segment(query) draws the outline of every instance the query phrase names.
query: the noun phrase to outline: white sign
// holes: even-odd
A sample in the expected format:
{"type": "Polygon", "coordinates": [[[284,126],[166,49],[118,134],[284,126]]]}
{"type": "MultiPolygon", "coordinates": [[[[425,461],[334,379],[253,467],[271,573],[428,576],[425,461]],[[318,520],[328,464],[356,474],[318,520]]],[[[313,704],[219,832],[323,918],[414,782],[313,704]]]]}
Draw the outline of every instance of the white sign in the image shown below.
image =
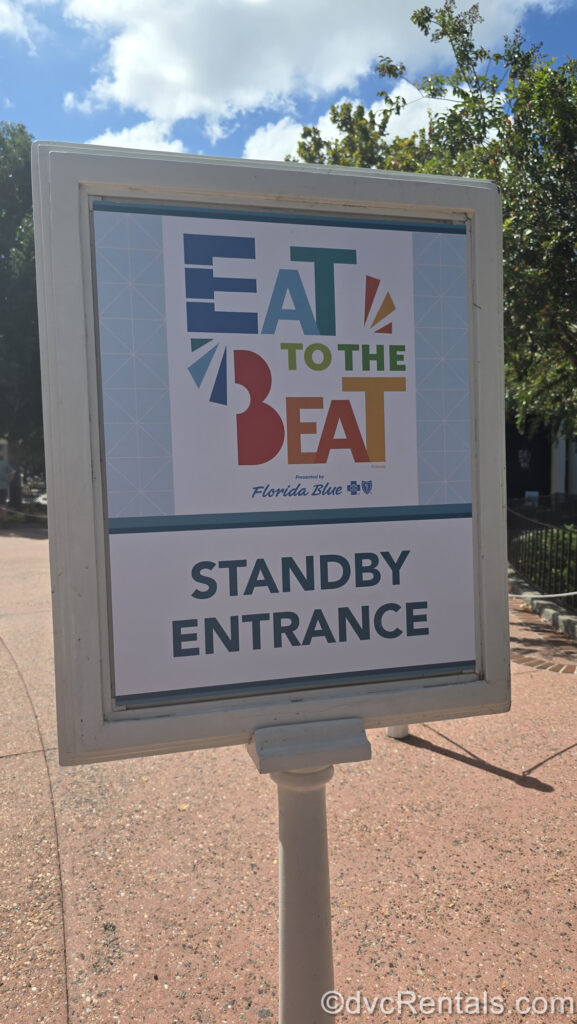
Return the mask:
{"type": "Polygon", "coordinates": [[[175,497],[175,512],[212,514],[225,508],[248,513],[369,507],[393,504],[418,504],[413,293],[413,249],[411,232],[380,229],[293,222],[166,217],[162,221],[175,497]],[[346,491],[352,477],[367,478],[357,494],[346,491]],[[191,438],[210,438],[210,444],[191,451],[191,438]]]}
{"type": "Polygon", "coordinates": [[[363,524],[362,528],[338,524],[146,534],[137,533],[111,537],[112,594],[117,691],[123,695],[278,681],[300,686],[349,679],[395,677],[399,669],[420,675],[475,668],[471,520],[456,519],[363,524]]]}
{"type": "Polygon", "coordinates": [[[61,757],[71,762],[246,740],[258,726],[356,715],[371,725],[503,710],[508,706],[503,490],[503,437],[498,195],[487,183],[227,161],[218,162],[38,143],[35,152],[35,202],[51,510],[61,757]]]}

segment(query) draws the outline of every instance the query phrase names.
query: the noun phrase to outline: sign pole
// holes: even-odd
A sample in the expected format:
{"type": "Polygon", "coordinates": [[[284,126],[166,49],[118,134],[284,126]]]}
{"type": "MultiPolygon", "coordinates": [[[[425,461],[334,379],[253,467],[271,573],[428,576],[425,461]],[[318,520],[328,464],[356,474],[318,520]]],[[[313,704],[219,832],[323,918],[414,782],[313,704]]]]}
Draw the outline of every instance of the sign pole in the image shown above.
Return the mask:
{"type": "Polygon", "coordinates": [[[331,924],[329,865],[326,813],[326,785],[334,773],[333,764],[371,759],[371,749],[361,719],[336,720],[257,729],[247,748],[260,773],[270,774],[278,789],[279,825],[279,971],[280,991],[279,1024],[327,1024],[332,1017],[322,1008],[322,996],[334,987],[331,924]]]}
{"type": "Polygon", "coordinates": [[[408,724],[398,724],[400,725],[388,726],[386,730],[386,734],[388,738],[401,739],[406,738],[409,734],[409,728],[408,724]]]}
{"type": "Polygon", "coordinates": [[[335,771],[331,766],[311,771],[292,771],[273,773],[272,778],[278,788],[279,828],[279,902],[280,906],[279,941],[280,967],[279,1024],[323,1024],[331,1018],[322,1008],[321,1000],[324,993],[333,990],[334,984],[331,926],[329,863],[326,816],[326,785],[335,771]]]}

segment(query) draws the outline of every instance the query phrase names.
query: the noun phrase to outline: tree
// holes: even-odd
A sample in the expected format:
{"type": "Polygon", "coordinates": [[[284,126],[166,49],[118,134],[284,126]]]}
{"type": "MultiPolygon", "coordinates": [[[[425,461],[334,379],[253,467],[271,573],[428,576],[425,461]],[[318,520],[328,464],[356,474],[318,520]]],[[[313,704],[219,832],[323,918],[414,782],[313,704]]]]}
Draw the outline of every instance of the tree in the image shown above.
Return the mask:
{"type": "Polygon", "coordinates": [[[18,467],[20,457],[30,462],[43,465],[42,415],[33,236],[30,160],[31,138],[23,125],[0,122],[0,436],[9,439],[9,460],[18,467]]]}
{"type": "MultiPolygon", "coordinates": [[[[403,106],[402,98],[393,101],[386,89],[378,94],[384,104],[381,113],[344,103],[331,109],[331,119],[341,134],[336,141],[323,139],[316,128],[303,128],[297,155],[304,161],[488,178],[497,182],[503,195],[506,375],[508,410],[521,426],[527,419],[557,428],[562,423],[571,430],[577,425],[577,101],[577,62],[572,59],[560,64],[542,55],[540,46],[528,46],[519,31],[504,40],[503,53],[489,51],[475,42],[475,27],[482,21],[477,3],[465,12],[457,12],[454,0],[446,0],[437,11],[425,6],[414,12],[412,20],[432,42],[449,41],[455,66],[450,75],[427,74],[416,86],[430,101],[445,99],[442,109],[431,104],[426,128],[408,138],[390,137],[391,116],[403,106]]],[[[394,81],[405,77],[406,68],[388,58],[380,58],[376,70],[381,78],[394,81]]]]}

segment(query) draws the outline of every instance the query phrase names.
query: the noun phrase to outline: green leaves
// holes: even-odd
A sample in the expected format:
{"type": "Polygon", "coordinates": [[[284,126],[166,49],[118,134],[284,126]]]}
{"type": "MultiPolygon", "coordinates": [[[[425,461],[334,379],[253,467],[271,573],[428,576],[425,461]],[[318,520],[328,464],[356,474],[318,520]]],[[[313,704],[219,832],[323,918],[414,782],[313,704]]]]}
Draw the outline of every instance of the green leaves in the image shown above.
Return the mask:
{"type": "Polygon", "coordinates": [[[401,97],[393,101],[387,97],[381,110],[368,110],[362,105],[354,105],[349,102],[331,107],[330,119],[340,133],[337,140],[323,139],[318,129],[314,127],[303,128],[297,150],[299,158],[305,162],[414,171],[421,170],[426,145],[425,136],[417,133],[407,139],[389,138],[388,131],[390,118],[401,110],[406,101],[401,97]]]}
{"type": "Polygon", "coordinates": [[[30,156],[31,137],[22,125],[0,122],[0,436],[5,437],[14,445],[21,445],[25,456],[42,461],[42,415],[38,337],[36,314],[36,293],[33,236],[32,226],[30,156]]]}
{"type": "MultiPolygon", "coordinates": [[[[527,45],[520,32],[505,38],[499,51],[491,52],[476,43],[475,30],[482,20],[477,3],[460,13],[454,0],[446,0],[437,10],[425,5],[414,12],[411,20],[432,43],[449,42],[454,59],[450,74],[430,73],[415,84],[418,91],[432,101],[426,128],[406,138],[390,137],[391,116],[401,108],[386,90],[378,94],[384,102],[382,113],[349,104],[332,107],[331,120],[342,134],[337,141],[323,140],[317,129],[303,129],[299,151],[301,160],[484,178],[497,182],[503,195],[504,285],[508,407],[520,424],[530,417],[552,426],[577,426],[577,151],[577,60],[558,64],[543,55],[539,46],[527,45]],[[442,107],[433,103],[441,98],[447,101],[442,107]]],[[[381,56],[375,70],[383,80],[397,81],[406,75],[405,65],[381,56]]]]}

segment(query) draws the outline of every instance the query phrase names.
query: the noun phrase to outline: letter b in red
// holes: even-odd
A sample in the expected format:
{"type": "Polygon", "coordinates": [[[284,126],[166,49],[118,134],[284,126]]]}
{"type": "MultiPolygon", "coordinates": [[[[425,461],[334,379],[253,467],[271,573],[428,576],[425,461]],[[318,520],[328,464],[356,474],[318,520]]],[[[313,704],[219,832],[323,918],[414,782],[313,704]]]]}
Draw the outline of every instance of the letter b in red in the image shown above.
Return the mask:
{"type": "Polygon", "coordinates": [[[278,454],[284,442],[285,431],[283,422],[279,414],[263,400],[269,395],[272,382],[269,366],[262,357],[249,350],[236,350],[234,354],[235,382],[243,386],[250,394],[250,404],[244,412],[237,415],[237,444],[239,465],[258,465],[268,462],[278,454]]]}

